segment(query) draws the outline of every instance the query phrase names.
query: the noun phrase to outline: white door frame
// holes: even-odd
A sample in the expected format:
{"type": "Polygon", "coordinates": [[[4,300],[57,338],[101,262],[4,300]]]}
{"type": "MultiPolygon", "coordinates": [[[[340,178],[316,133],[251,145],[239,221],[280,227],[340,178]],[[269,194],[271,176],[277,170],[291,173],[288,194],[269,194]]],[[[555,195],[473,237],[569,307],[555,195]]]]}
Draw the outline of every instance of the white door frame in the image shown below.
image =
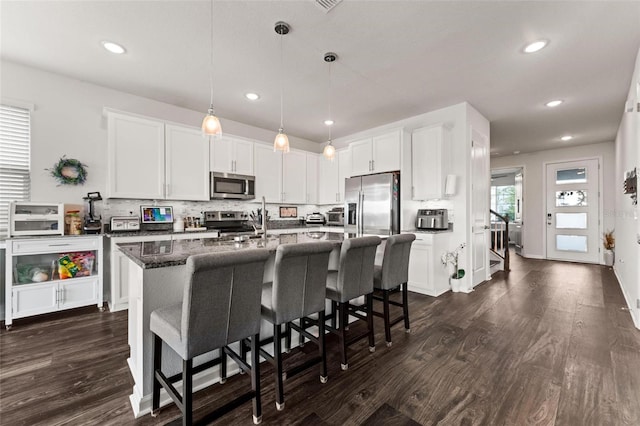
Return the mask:
{"type": "MultiPolygon", "coordinates": [[[[559,160],[543,162],[542,166],[543,208],[541,220],[543,232],[543,253],[544,259],[548,259],[547,246],[547,226],[546,222],[547,204],[547,178],[546,174],[548,165],[571,162],[577,161],[596,160],[598,161],[598,236],[602,236],[603,232],[603,215],[604,209],[602,192],[604,187],[603,170],[603,156],[591,156],[589,157],[584,157],[570,158],[559,160]]],[[[604,264],[603,250],[599,250],[598,264],[604,264]]]]}

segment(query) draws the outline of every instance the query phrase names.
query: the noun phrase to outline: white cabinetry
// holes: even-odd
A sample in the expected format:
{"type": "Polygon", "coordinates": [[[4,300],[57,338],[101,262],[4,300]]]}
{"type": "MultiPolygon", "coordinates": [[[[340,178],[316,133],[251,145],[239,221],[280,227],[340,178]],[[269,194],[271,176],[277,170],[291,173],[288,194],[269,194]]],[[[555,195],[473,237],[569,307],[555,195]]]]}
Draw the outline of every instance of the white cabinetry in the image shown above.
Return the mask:
{"type": "Polygon", "coordinates": [[[441,255],[447,250],[449,237],[450,233],[415,233],[416,239],[412,244],[409,262],[409,271],[408,290],[427,295],[437,297],[450,289],[447,270],[441,262],[441,255]]]}
{"type": "Polygon", "coordinates": [[[355,141],[350,144],[351,154],[351,175],[355,176],[400,170],[401,158],[401,140],[402,134],[400,130],[388,133],[355,141]]]}
{"type": "Polygon", "coordinates": [[[418,129],[413,131],[412,136],[412,199],[419,200],[439,199],[444,197],[445,181],[450,168],[450,129],[443,123],[436,125],[418,129]]]}
{"type": "Polygon", "coordinates": [[[333,204],[340,203],[339,182],[339,157],[337,154],[333,161],[328,160],[323,157],[319,159],[319,204],[333,204]]]}
{"type": "Polygon", "coordinates": [[[211,154],[210,165],[210,171],[247,175],[254,175],[254,146],[253,142],[231,137],[225,135],[220,138],[211,138],[211,145],[210,150],[211,154]]]}
{"type": "Polygon", "coordinates": [[[352,151],[349,149],[345,149],[337,152],[338,164],[338,186],[339,202],[344,202],[345,188],[345,180],[352,176],[351,166],[352,168],[352,151]]]}
{"type": "Polygon", "coordinates": [[[144,244],[144,242],[165,241],[198,238],[215,238],[220,235],[216,230],[211,232],[205,232],[173,234],[149,235],[123,235],[113,234],[108,237],[108,247],[109,283],[109,295],[107,301],[111,312],[127,309],[129,305],[129,266],[131,263],[127,257],[118,249],[118,244],[139,242],[144,244]]]}
{"type": "Polygon", "coordinates": [[[208,200],[209,145],[201,136],[197,129],[169,124],[159,121],[120,113],[110,112],[108,116],[108,166],[107,197],[114,198],[196,200],[208,200]]]}
{"type": "Polygon", "coordinates": [[[279,203],[283,202],[295,204],[303,204],[308,202],[309,194],[307,190],[308,181],[310,177],[313,184],[317,183],[317,176],[307,176],[307,153],[300,151],[294,151],[284,154],[280,151],[274,152],[271,146],[256,143],[254,147],[255,155],[256,199],[260,199],[263,195],[268,203],[279,203]]]}
{"type": "Polygon", "coordinates": [[[303,204],[307,202],[307,155],[303,152],[291,151],[283,155],[282,180],[283,193],[281,200],[282,202],[303,204]]]}
{"type": "Polygon", "coordinates": [[[274,203],[281,202],[282,192],[282,151],[274,151],[270,145],[255,144],[254,148],[255,158],[254,167],[256,180],[255,184],[256,200],[264,196],[266,201],[274,203]]]}
{"type": "Polygon", "coordinates": [[[306,203],[311,204],[318,204],[319,182],[319,161],[322,161],[323,157],[310,153],[306,153],[306,203]]]}
{"type": "Polygon", "coordinates": [[[166,124],[165,129],[165,178],[166,186],[165,199],[176,200],[209,200],[209,145],[202,137],[201,130],[198,129],[166,124]]]}
{"type": "Polygon", "coordinates": [[[47,238],[9,239],[6,244],[5,309],[5,324],[9,329],[14,319],[94,304],[102,309],[102,283],[103,271],[102,236],[78,236],[47,238]],[[61,277],[58,266],[61,259],[68,259],[72,261],[73,277],[61,277]]]}

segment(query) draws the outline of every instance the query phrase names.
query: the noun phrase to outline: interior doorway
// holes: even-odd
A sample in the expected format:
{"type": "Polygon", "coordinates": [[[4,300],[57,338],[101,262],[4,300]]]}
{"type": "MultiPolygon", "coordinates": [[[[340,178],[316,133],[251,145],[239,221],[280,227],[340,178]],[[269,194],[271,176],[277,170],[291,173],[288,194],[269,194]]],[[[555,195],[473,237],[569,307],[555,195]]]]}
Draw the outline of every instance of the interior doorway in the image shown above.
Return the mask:
{"type": "Polygon", "coordinates": [[[600,174],[599,159],[590,159],[546,164],[546,255],[547,259],[578,262],[599,263],[600,255],[600,191],[600,174]]]}
{"type": "Polygon", "coordinates": [[[510,248],[514,249],[515,253],[522,255],[524,246],[523,232],[524,228],[523,212],[524,206],[524,167],[515,167],[503,169],[491,169],[491,209],[503,216],[509,216],[509,222],[508,243],[510,248]]]}

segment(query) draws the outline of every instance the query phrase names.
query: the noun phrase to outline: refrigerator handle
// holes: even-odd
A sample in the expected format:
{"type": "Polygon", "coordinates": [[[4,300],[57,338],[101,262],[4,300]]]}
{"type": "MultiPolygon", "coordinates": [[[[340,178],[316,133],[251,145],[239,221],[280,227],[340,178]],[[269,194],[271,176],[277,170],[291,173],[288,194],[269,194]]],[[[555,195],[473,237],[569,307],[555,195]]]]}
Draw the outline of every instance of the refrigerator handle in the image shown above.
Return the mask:
{"type": "Polygon", "coordinates": [[[363,207],[364,199],[364,192],[360,192],[359,195],[359,200],[360,214],[358,226],[358,232],[359,234],[363,234],[364,230],[363,222],[364,216],[364,211],[363,207]]]}

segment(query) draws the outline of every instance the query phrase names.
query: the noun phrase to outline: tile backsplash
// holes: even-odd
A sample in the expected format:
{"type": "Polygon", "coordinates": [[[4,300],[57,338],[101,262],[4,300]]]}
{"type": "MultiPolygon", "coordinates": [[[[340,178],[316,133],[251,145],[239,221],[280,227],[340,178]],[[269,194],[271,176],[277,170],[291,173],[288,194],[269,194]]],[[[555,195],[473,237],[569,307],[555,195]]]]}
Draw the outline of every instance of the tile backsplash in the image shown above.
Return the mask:
{"type": "MultiPolygon", "coordinates": [[[[175,217],[182,217],[187,216],[202,217],[204,211],[214,211],[218,210],[227,211],[244,211],[249,213],[262,207],[260,202],[239,200],[184,201],[158,200],[106,199],[100,202],[97,202],[95,206],[97,213],[102,215],[103,222],[107,222],[112,216],[140,216],[140,205],[148,205],[173,206],[175,217]]],[[[279,218],[279,207],[297,207],[297,218],[304,217],[308,214],[315,212],[325,213],[335,206],[319,205],[294,205],[283,203],[279,204],[267,203],[266,208],[269,212],[270,220],[290,220],[293,218],[279,218]]]]}

